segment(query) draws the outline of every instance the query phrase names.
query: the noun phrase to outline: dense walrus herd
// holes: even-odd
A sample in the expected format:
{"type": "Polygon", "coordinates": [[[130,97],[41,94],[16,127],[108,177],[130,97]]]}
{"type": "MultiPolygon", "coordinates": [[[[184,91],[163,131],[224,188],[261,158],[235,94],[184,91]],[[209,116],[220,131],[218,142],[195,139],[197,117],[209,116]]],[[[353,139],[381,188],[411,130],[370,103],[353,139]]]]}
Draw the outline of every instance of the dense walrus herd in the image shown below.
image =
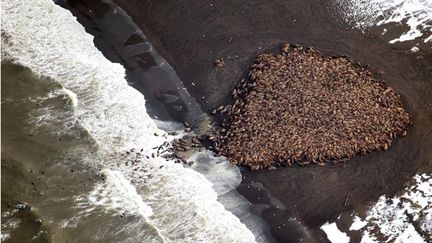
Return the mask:
{"type": "Polygon", "coordinates": [[[312,163],[322,165],[326,162],[351,158],[357,154],[364,154],[377,150],[387,150],[396,136],[407,134],[406,130],[411,121],[410,115],[403,109],[400,96],[391,88],[386,86],[383,81],[375,78],[365,67],[345,56],[333,57],[326,57],[316,50],[310,49],[306,50],[299,46],[284,44],[281,49],[281,54],[259,54],[249,73],[249,80],[242,79],[232,92],[233,104],[216,108],[211,114],[222,114],[223,120],[222,125],[215,135],[209,136],[215,153],[226,156],[234,164],[245,165],[255,170],[275,165],[302,165],[312,163]]]}

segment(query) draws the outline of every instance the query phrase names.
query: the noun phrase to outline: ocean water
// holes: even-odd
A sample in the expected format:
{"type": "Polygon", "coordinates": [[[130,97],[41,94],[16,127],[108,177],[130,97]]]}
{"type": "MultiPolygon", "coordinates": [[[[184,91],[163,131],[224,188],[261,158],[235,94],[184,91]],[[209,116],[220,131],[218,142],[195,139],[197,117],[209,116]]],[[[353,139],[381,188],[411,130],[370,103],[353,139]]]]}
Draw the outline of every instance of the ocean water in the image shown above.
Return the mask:
{"type": "MultiPolygon", "coordinates": [[[[51,1],[2,1],[2,227],[2,241],[11,242],[241,242],[264,241],[259,221],[254,221],[249,212],[250,203],[233,190],[242,179],[237,168],[232,166],[223,158],[215,158],[206,151],[195,154],[188,160],[196,161],[191,169],[157,157],[152,159],[153,148],[172,139],[165,131],[182,130],[182,124],[150,120],[144,97],[126,84],[123,66],[109,62],[94,46],[93,39],[67,10],[60,8],[51,1]]],[[[417,224],[422,232],[430,232],[431,218],[430,194],[432,186],[429,172],[419,173],[414,176],[412,184],[401,191],[401,195],[387,196],[383,194],[377,202],[372,202],[365,211],[353,211],[354,223],[348,228],[333,222],[326,223],[321,228],[331,242],[348,242],[355,230],[361,233],[363,242],[377,242],[383,236],[399,242],[420,242],[426,237],[417,232],[417,224]]],[[[393,48],[406,43],[413,52],[430,47],[431,0],[388,1],[332,0],[343,21],[367,34],[373,31],[393,48]]],[[[296,196],[310,192],[293,183],[300,192],[296,196]]],[[[260,206],[262,194],[256,193],[256,204],[260,206]]],[[[277,229],[288,226],[284,217],[277,229]]],[[[405,95],[417,95],[411,88],[405,95]]],[[[294,200],[285,190],[283,197],[294,200]]],[[[265,191],[260,186],[256,191],[265,191]]],[[[294,180],[302,181],[298,176],[294,180]]]]}
{"type": "MultiPolygon", "coordinates": [[[[23,186],[21,191],[5,191],[1,208],[10,213],[3,218],[12,216],[17,201],[26,205],[37,216],[34,240],[42,236],[48,241],[87,242],[255,242],[255,236],[236,216],[243,215],[243,221],[248,217],[248,203],[239,196],[229,196],[241,180],[239,170],[224,160],[214,158],[207,151],[192,158],[205,157],[208,164],[217,160],[217,166],[197,166],[205,175],[157,156],[153,159],[150,155],[155,152],[154,148],[174,138],[159,128],[146,112],[144,96],[127,84],[123,66],[108,61],[94,46],[93,39],[75,19],[70,12],[48,0],[24,1],[2,1],[1,9],[2,13],[2,156],[7,167],[2,172],[2,187],[11,184],[14,177],[23,186]],[[6,200],[14,201],[6,206],[6,200]],[[219,178],[213,180],[215,172],[219,178]]],[[[14,241],[17,237],[11,237],[21,224],[12,222],[2,228],[2,238],[14,241]]],[[[164,123],[164,127],[174,131],[179,128],[179,124],[164,123]]]]}

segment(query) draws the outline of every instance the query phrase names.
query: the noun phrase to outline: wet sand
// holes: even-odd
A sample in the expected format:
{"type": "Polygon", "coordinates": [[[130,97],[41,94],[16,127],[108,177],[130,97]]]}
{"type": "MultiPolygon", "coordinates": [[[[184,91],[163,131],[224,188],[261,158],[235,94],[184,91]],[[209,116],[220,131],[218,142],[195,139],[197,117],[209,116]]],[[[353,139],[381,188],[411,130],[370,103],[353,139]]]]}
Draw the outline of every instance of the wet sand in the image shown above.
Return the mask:
{"type": "MultiPolygon", "coordinates": [[[[117,0],[116,2],[133,18],[156,49],[173,67],[188,91],[205,111],[210,112],[213,108],[230,103],[230,92],[237,82],[246,75],[245,71],[253,62],[258,53],[276,50],[281,43],[298,43],[304,46],[313,46],[327,55],[347,54],[362,63],[370,65],[371,70],[384,72],[383,77],[402,97],[404,105],[413,118],[413,126],[409,128],[407,137],[397,138],[389,150],[356,157],[343,164],[306,168],[281,168],[277,170],[253,172],[242,168],[244,179],[238,190],[254,204],[253,212],[261,216],[270,226],[272,235],[280,242],[296,242],[303,238],[305,242],[322,241],[325,237],[324,232],[318,228],[323,222],[335,220],[341,213],[347,214],[354,209],[359,212],[383,194],[391,195],[401,188],[417,171],[431,172],[432,164],[432,85],[430,78],[432,71],[432,53],[423,51],[413,54],[408,51],[411,47],[409,43],[390,46],[386,41],[369,34],[364,34],[341,24],[329,10],[329,2],[308,0],[255,2],[251,1],[202,1],[198,0],[182,1],[129,1],[117,0]],[[224,68],[215,68],[213,61],[222,57],[225,61],[224,68]],[[300,224],[290,218],[295,218],[306,226],[300,224]],[[346,195],[351,195],[345,206],[346,195]]],[[[118,55],[119,49],[101,35],[95,42],[108,58],[122,62],[118,55]]],[[[145,94],[146,81],[127,76],[136,82],[139,90],[145,94]]],[[[186,118],[173,111],[169,115],[181,120],[186,118]]],[[[79,18],[80,22],[89,28],[89,19],[79,18]]],[[[93,33],[104,33],[93,28],[93,33]]],[[[112,31],[121,30],[113,26],[112,31]]]]}

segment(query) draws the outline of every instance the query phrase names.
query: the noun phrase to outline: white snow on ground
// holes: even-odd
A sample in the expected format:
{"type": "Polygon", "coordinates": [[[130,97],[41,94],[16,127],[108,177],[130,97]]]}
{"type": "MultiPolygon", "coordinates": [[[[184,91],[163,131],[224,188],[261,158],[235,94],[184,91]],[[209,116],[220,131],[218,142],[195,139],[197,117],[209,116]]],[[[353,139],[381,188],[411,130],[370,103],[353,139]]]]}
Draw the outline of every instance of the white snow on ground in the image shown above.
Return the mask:
{"type": "Polygon", "coordinates": [[[385,196],[381,196],[377,203],[370,208],[367,213],[365,218],[361,219],[359,216],[355,216],[354,221],[349,230],[361,230],[363,234],[362,242],[375,242],[380,241],[391,242],[416,243],[432,241],[432,174],[417,174],[414,178],[415,182],[413,185],[406,188],[398,195],[391,198],[385,196]]]}
{"type": "Polygon", "coordinates": [[[330,223],[332,224],[327,223],[320,227],[327,235],[327,238],[333,243],[348,243],[350,240],[350,238],[344,233],[340,231],[337,227],[336,223],[330,223]]]}
{"type": "Polygon", "coordinates": [[[354,24],[357,28],[364,29],[374,26],[383,26],[390,23],[395,23],[404,26],[404,31],[395,38],[388,42],[392,44],[399,42],[410,41],[419,38],[425,43],[432,41],[432,0],[335,0],[335,8],[344,16],[346,22],[354,24]]]}

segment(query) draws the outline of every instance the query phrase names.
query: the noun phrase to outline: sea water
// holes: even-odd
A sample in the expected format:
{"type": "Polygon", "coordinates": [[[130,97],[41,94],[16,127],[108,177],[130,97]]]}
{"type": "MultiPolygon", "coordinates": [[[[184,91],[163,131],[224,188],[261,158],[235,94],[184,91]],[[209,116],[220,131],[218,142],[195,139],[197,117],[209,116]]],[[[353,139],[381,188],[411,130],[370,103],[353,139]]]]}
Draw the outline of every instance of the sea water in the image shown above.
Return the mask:
{"type": "MultiPolygon", "coordinates": [[[[26,201],[42,221],[52,241],[133,242],[253,242],[256,238],[247,227],[218,201],[218,197],[235,189],[241,179],[237,168],[228,164],[226,160],[217,169],[207,170],[207,177],[191,169],[156,156],[155,158],[142,156],[138,160],[134,151],[146,156],[154,153],[154,148],[174,138],[158,128],[146,112],[144,96],[126,83],[124,70],[121,65],[109,62],[94,46],[93,39],[75,19],[71,13],[48,0],[26,1],[2,1],[2,109],[2,154],[10,165],[23,167],[20,171],[20,178],[30,178],[39,196],[35,199],[32,193],[17,194],[16,197],[26,201]],[[210,173],[217,173],[222,176],[216,189],[208,179],[216,176],[210,173]],[[41,171],[37,176],[27,176],[27,172],[34,175],[36,169],[41,171]]],[[[245,201],[241,199],[223,201],[231,203],[225,207],[239,208],[235,205],[245,205],[245,201]]],[[[237,214],[247,214],[248,209],[246,205],[237,214]]]]}

